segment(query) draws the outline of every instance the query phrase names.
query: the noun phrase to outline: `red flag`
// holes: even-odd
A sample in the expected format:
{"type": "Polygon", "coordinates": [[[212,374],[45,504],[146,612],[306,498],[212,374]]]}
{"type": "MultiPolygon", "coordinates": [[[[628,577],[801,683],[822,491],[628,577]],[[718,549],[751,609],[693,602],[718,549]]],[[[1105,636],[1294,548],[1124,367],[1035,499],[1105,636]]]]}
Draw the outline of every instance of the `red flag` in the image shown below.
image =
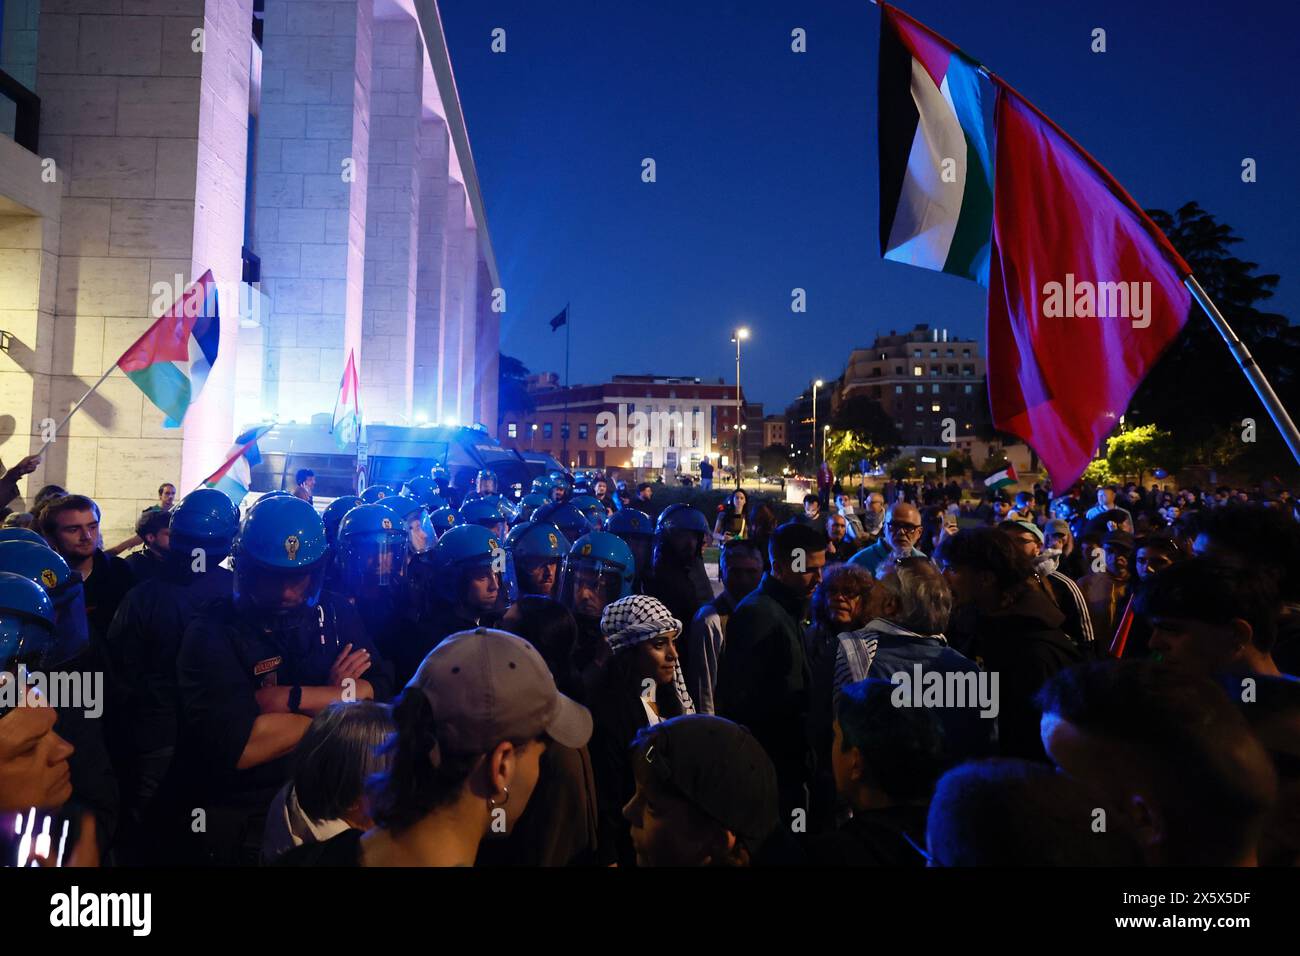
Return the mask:
{"type": "Polygon", "coordinates": [[[1079,478],[1103,438],[1114,428],[1143,378],[1184,326],[1192,299],[1181,281],[1191,270],[1152,221],[1104,168],[1014,91],[1002,85],[997,99],[994,232],[987,317],[989,395],[995,427],[1023,438],[1045,462],[1055,487],[1065,489],[1079,478]]]}

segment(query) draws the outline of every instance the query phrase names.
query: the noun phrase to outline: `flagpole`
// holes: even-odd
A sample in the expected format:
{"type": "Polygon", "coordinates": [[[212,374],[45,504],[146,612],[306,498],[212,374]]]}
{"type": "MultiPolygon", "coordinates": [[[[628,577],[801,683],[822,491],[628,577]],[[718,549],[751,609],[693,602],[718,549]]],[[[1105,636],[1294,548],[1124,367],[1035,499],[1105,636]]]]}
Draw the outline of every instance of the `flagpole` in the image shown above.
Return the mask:
{"type": "Polygon", "coordinates": [[[568,461],[567,443],[569,435],[568,414],[570,379],[570,348],[571,310],[570,303],[566,302],[565,316],[566,340],[565,388],[564,413],[562,428],[562,467],[567,470],[569,466],[568,461]]]}
{"type": "Polygon", "coordinates": [[[1245,343],[1238,337],[1216,305],[1210,298],[1194,275],[1188,274],[1182,282],[1223,338],[1238,365],[1249,381],[1297,462],[1300,463],[1300,432],[1251,354],[1245,343]]]}
{"type": "Polygon", "coordinates": [[[111,374],[118,367],[115,362],[82,397],[56,427],[49,440],[45,442],[37,452],[38,456],[42,455],[54,440],[58,432],[62,430],[73,416],[89,398],[111,374]]]}

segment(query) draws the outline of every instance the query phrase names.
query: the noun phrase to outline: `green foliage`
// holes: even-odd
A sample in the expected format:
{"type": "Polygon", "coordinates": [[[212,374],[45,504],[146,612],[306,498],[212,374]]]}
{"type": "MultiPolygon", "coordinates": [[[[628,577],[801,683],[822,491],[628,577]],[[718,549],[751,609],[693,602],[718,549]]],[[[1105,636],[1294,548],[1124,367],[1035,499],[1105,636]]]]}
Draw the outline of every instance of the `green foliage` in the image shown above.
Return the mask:
{"type": "Polygon", "coordinates": [[[1114,480],[1107,459],[1099,457],[1090,463],[1081,477],[1081,481],[1100,485],[1111,484],[1114,480]]]}
{"type": "Polygon", "coordinates": [[[1107,442],[1106,460],[1110,473],[1120,479],[1134,478],[1140,483],[1144,474],[1161,466],[1173,468],[1174,440],[1171,434],[1161,430],[1153,424],[1126,429],[1111,436],[1107,442]]]}
{"type": "Polygon", "coordinates": [[[526,387],[526,380],[530,371],[520,360],[504,354],[499,354],[498,406],[498,424],[504,422],[508,413],[518,417],[526,416],[534,410],[535,404],[526,387]]]}

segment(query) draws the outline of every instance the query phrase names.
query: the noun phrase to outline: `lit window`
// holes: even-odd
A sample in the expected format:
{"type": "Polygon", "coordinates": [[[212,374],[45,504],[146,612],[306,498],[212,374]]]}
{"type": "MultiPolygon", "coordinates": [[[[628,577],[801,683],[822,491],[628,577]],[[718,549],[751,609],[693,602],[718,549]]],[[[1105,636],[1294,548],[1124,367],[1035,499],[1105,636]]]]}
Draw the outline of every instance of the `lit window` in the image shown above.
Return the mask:
{"type": "Polygon", "coordinates": [[[903,386],[899,385],[895,387],[895,394],[903,394],[903,386]]]}
{"type": "Polygon", "coordinates": [[[585,440],[588,436],[588,425],[584,423],[578,425],[578,438],[585,440]]]}
{"type": "Polygon", "coordinates": [[[517,438],[517,424],[513,422],[507,424],[507,433],[509,438],[517,438]]]}
{"type": "Polygon", "coordinates": [[[931,404],[931,413],[939,413],[941,410],[941,406],[938,404],[931,404]]]}
{"type": "Polygon", "coordinates": [[[914,377],[918,377],[924,375],[923,367],[919,365],[914,366],[913,373],[914,377]]]}
{"type": "Polygon", "coordinates": [[[548,422],[543,425],[543,434],[544,438],[549,439],[553,437],[553,427],[552,423],[548,422]]]}

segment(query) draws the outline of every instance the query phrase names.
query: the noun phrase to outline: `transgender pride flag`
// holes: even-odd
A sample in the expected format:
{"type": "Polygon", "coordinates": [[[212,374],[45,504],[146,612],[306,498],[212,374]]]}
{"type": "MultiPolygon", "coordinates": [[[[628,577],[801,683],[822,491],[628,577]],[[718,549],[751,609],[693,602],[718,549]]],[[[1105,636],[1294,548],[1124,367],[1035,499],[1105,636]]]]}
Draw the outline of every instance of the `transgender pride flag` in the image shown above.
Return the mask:
{"type": "Polygon", "coordinates": [[[266,424],[249,429],[237,437],[221,467],[200,484],[204,487],[215,488],[224,492],[238,508],[251,487],[251,468],[262,461],[256,442],[273,426],[266,424]]]}
{"type": "Polygon", "coordinates": [[[121,357],[116,364],[166,416],[165,427],[179,427],[189,406],[196,400],[217,358],[220,328],[216,284],[210,269],[189,286],[169,311],[158,319],[121,357]]]}

